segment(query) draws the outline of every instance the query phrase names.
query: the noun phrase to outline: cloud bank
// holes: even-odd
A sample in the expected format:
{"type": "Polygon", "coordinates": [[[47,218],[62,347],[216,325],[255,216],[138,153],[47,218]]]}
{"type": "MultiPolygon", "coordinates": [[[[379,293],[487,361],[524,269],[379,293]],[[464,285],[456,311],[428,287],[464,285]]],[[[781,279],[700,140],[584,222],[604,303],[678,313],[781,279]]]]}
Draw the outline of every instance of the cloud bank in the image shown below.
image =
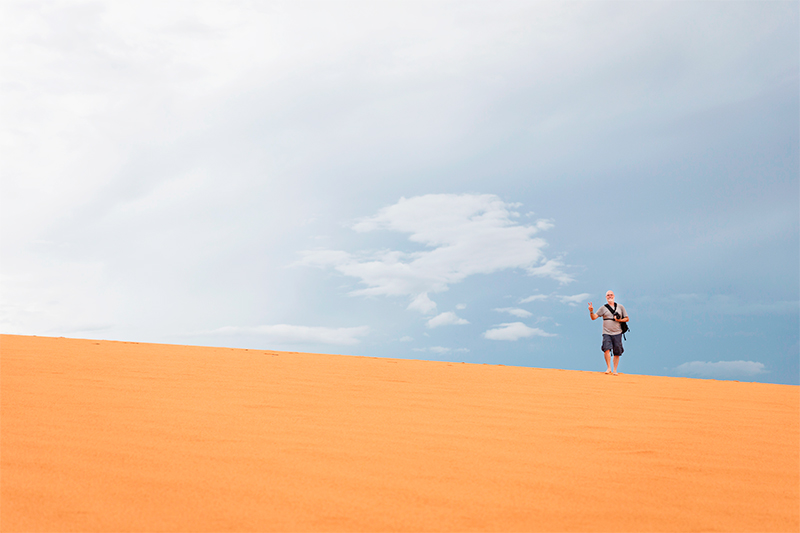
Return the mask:
{"type": "Polygon", "coordinates": [[[339,328],[300,326],[283,324],[265,325],[253,327],[223,327],[207,333],[210,334],[235,335],[249,334],[262,336],[269,342],[281,344],[289,344],[293,343],[308,344],[353,345],[360,343],[359,337],[363,337],[369,334],[370,328],[366,326],[339,328]]]}
{"type": "Polygon", "coordinates": [[[431,346],[433,347],[414,348],[413,351],[420,352],[429,352],[438,354],[442,354],[452,352],[469,352],[469,349],[463,348],[451,349],[453,348],[438,346],[431,346]]]}
{"type": "Polygon", "coordinates": [[[707,378],[730,379],[742,377],[751,377],[766,373],[765,365],[759,362],[738,360],[736,361],[724,361],[712,362],[694,361],[681,364],[675,369],[677,373],[684,375],[707,378]]]}
{"type": "Polygon", "coordinates": [[[549,337],[556,336],[537,328],[531,328],[520,322],[504,323],[483,333],[484,338],[491,340],[515,341],[521,339],[536,336],[549,337]]]}
{"type": "Polygon", "coordinates": [[[551,299],[555,299],[562,303],[572,306],[576,306],[578,304],[588,300],[592,295],[589,293],[582,293],[574,295],[565,295],[553,294],[547,295],[541,294],[537,294],[521,299],[518,303],[529,303],[537,301],[542,301],[551,299]]]}

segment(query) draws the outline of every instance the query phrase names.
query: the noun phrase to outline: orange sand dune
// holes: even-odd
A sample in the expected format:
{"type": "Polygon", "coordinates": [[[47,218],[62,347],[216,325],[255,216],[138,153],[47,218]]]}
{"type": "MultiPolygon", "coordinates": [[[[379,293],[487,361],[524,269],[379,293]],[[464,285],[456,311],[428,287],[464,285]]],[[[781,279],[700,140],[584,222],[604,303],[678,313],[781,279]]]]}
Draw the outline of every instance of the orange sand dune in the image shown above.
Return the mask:
{"type": "Polygon", "coordinates": [[[5,531],[799,531],[800,526],[800,388],[792,386],[641,376],[377,358],[15,336],[0,336],[0,530],[5,531]]]}

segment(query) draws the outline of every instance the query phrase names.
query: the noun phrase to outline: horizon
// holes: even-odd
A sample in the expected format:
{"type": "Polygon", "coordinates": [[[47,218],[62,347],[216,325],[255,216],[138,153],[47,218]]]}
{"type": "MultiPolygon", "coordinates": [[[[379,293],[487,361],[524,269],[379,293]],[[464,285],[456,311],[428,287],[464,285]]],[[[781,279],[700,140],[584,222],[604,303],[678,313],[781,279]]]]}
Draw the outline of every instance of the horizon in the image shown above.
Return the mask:
{"type": "MultiPolygon", "coordinates": [[[[495,366],[535,370],[552,370],[570,372],[604,373],[600,370],[567,369],[554,367],[538,367],[523,365],[511,365],[500,363],[480,363],[463,361],[406,357],[374,356],[366,354],[362,355],[328,352],[307,352],[276,350],[268,348],[237,348],[229,346],[204,345],[142,342],[133,340],[118,340],[93,338],[55,337],[36,335],[19,335],[0,333],[0,337],[6,336],[29,337],[44,339],[59,339],[71,341],[86,341],[142,345],[163,346],[168,347],[213,349],[249,352],[261,352],[265,355],[278,354],[286,354],[352,357],[375,359],[383,359],[399,361],[420,362],[424,363],[459,364],[479,366],[495,366]]],[[[775,385],[800,386],[792,384],[722,378],[682,375],[641,374],[620,371],[619,375],[642,377],[671,378],[680,379],[719,381],[741,383],[756,383],[766,385],[775,385]]],[[[608,377],[613,380],[613,375],[608,377]]],[[[0,342],[0,354],[2,346],[0,342]]]]}

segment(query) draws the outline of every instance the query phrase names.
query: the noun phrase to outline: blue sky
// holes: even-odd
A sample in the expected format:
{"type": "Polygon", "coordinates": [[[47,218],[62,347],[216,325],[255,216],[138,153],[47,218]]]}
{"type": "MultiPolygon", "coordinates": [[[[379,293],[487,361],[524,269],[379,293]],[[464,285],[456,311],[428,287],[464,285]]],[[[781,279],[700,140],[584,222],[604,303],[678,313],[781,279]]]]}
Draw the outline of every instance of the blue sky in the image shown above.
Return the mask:
{"type": "Polygon", "coordinates": [[[2,140],[0,227],[0,331],[7,333],[287,350],[603,371],[599,323],[588,319],[587,302],[600,306],[610,288],[632,316],[621,372],[798,384],[800,355],[799,14],[798,2],[27,2],[0,5],[2,140]]]}

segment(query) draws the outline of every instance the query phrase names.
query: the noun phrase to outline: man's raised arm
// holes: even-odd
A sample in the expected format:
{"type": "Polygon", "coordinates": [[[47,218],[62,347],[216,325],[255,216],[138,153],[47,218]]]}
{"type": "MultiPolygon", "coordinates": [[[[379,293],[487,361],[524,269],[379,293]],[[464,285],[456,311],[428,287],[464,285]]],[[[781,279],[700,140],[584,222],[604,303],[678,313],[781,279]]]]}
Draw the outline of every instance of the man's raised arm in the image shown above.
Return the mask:
{"type": "Polygon", "coordinates": [[[591,302],[589,302],[588,307],[590,314],[591,319],[594,320],[598,318],[598,315],[594,313],[593,306],[591,302]]]}

